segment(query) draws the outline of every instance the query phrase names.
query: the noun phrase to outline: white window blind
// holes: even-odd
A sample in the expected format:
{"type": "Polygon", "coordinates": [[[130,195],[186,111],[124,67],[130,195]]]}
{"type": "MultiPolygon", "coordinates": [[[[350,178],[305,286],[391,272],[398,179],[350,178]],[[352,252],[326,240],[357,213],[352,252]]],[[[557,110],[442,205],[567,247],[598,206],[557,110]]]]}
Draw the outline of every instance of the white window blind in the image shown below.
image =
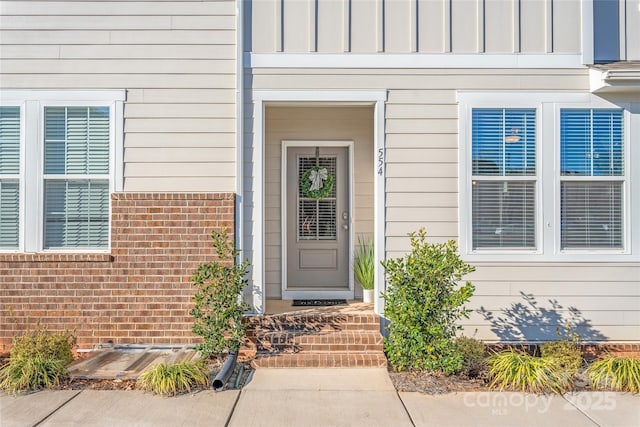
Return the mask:
{"type": "Polygon", "coordinates": [[[474,108],[472,112],[472,244],[473,250],[484,249],[536,249],[536,109],[474,108]]]}
{"type": "Polygon", "coordinates": [[[625,179],[623,114],[621,110],[603,109],[562,109],[560,113],[561,174],[561,249],[622,249],[624,245],[623,233],[624,229],[624,185],[625,179]]]}
{"type": "Polygon", "coordinates": [[[19,198],[20,172],[20,106],[2,106],[0,110],[0,249],[16,249],[19,245],[19,208],[20,202],[19,198]]]}
{"type": "Polygon", "coordinates": [[[48,249],[76,247],[93,248],[103,248],[108,246],[109,224],[109,166],[110,120],[108,107],[45,107],[44,114],[44,220],[45,224],[44,237],[44,247],[48,249]]]}

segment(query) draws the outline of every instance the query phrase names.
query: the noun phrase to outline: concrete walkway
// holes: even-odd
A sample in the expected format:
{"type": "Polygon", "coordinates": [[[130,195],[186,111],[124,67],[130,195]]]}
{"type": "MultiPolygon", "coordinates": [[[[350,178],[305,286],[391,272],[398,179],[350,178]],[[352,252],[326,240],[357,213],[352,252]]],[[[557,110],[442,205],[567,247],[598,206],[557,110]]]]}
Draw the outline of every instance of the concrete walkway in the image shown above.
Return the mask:
{"type": "Polygon", "coordinates": [[[434,396],[415,393],[396,393],[385,369],[265,369],[255,371],[251,382],[240,391],[204,392],[171,398],[164,398],[136,391],[45,391],[19,396],[0,395],[0,426],[190,426],[229,426],[236,427],[269,426],[561,426],[587,426],[640,427],[640,396],[608,392],[574,393],[563,396],[539,396],[520,393],[454,393],[434,396]]]}

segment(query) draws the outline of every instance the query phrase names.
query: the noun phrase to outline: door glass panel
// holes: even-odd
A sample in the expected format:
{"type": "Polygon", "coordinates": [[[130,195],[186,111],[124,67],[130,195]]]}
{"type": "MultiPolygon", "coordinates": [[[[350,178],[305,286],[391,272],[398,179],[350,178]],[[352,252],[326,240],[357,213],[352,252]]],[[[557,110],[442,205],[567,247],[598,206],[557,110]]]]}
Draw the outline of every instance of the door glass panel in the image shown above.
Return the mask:
{"type": "Polygon", "coordinates": [[[305,195],[300,184],[298,187],[297,207],[298,217],[298,240],[336,240],[337,236],[336,205],[337,207],[336,192],[337,183],[336,168],[337,161],[335,156],[328,156],[314,157],[298,157],[298,182],[300,183],[308,169],[318,166],[326,168],[328,173],[334,178],[334,183],[333,188],[327,197],[319,199],[310,198],[305,195]]]}

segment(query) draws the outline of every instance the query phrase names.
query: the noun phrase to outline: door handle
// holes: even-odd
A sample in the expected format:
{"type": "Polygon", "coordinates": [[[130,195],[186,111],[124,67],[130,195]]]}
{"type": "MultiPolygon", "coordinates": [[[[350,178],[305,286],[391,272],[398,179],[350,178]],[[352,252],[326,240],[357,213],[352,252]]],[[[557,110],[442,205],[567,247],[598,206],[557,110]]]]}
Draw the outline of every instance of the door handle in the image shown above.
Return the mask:
{"type": "Polygon", "coordinates": [[[348,230],[349,229],[349,225],[347,224],[343,224],[342,227],[344,230],[348,230]]]}

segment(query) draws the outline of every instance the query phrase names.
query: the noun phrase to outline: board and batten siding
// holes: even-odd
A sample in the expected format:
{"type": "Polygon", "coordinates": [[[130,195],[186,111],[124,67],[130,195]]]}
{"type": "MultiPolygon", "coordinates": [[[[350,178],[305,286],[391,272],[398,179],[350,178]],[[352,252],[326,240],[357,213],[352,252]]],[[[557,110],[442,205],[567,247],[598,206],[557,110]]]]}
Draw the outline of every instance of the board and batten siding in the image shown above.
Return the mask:
{"type": "Polygon", "coordinates": [[[236,120],[236,5],[234,0],[211,1],[2,1],[0,5],[0,89],[126,89],[125,117],[124,190],[150,192],[229,192],[235,190],[236,120]]]}
{"type": "MultiPolygon", "coordinates": [[[[589,91],[588,72],[584,69],[410,69],[329,69],[265,68],[252,70],[251,83],[254,89],[292,90],[387,89],[388,95],[385,112],[386,174],[386,258],[402,256],[409,248],[407,233],[425,226],[430,242],[458,238],[458,119],[457,90],[548,91],[589,91]]],[[[585,340],[635,341],[640,338],[640,265],[636,263],[476,263],[477,271],[467,277],[476,285],[476,292],[469,305],[473,310],[469,319],[462,321],[466,334],[487,340],[519,340],[521,336],[555,339],[557,327],[569,321],[579,324],[578,330],[585,340]]],[[[250,163],[245,164],[245,182],[252,182],[250,163]]],[[[252,136],[248,128],[244,144],[251,144],[252,136]]],[[[250,215],[246,215],[246,230],[251,230],[250,215]]],[[[251,119],[252,108],[246,108],[247,120],[251,119]]]]}
{"type": "Polygon", "coordinates": [[[581,26],[581,0],[332,0],[328,1],[306,0],[255,0],[250,3],[252,33],[246,38],[252,42],[248,50],[257,53],[290,52],[355,53],[409,53],[413,52],[428,53],[580,53],[582,41],[581,26]]]}

